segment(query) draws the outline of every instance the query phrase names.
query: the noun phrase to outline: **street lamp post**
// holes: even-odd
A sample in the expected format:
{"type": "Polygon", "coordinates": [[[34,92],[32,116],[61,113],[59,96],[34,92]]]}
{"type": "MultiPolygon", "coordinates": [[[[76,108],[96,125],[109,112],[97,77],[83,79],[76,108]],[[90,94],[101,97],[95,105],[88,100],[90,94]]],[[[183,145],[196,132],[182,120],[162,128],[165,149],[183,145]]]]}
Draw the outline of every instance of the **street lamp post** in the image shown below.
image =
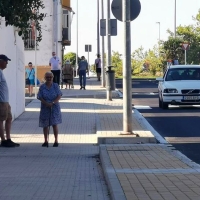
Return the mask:
{"type": "Polygon", "coordinates": [[[77,33],[76,37],[77,35],[76,42],[76,77],[78,77],[78,0],[77,1],[77,19],[76,26],[77,24],[76,30],[77,32],[76,35],[77,33]]]}
{"type": "Polygon", "coordinates": [[[124,0],[123,2],[122,0],[123,16],[122,14],[123,18],[124,38],[124,44],[123,63],[123,134],[132,134],[132,89],[131,70],[131,26],[130,21],[131,23],[130,16],[130,11],[131,13],[130,6],[130,0],[124,0]]]}
{"type": "Polygon", "coordinates": [[[99,54],[100,50],[100,43],[99,30],[99,0],[97,0],[97,54],[99,54]]]}
{"type": "Polygon", "coordinates": [[[176,0],[175,0],[175,4],[174,15],[174,36],[176,39],[176,0]]]}
{"type": "MultiPolygon", "coordinates": [[[[107,0],[107,17],[106,22],[107,38],[107,67],[110,66],[111,66],[111,41],[110,26],[110,0],[107,0]]],[[[110,101],[112,100],[112,91],[108,90],[107,91],[107,100],[110,101]]],[[[106,84],[108,84],[107,82],[106,84]]]]}
{"type": "Polygon", "coordinates": [[[159,42],[158,40],[159,48],[159,57],[160,55],[160,22],[156,22],[159,26],[159,42]]]}
{"type": "MultiPolygon", "coordinates": [[[[105,65],[104,67],[105,59],[104,57],[105,49],[104,36],[101,37],[102,41],[102,57],[101,55],[102,61],[102,87],[105,87],[105,67],[104,69],[105,65]]],[[[101,18],[104,19],[104,0],[101,0],[101,14],[102,14],[101,18]]]]}

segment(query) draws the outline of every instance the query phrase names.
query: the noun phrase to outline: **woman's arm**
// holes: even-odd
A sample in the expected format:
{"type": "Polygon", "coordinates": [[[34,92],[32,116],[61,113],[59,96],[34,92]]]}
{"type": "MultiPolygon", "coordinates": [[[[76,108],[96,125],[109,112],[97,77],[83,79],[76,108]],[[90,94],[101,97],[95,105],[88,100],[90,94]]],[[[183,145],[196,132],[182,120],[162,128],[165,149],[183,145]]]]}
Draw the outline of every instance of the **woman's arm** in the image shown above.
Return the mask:
{"type": "Polygon", "coordinates": [[[56,99],[53,99],[55,100],[51,103],[54,104],[58,103],[61,97],[61,95],[58,95],[56,99]]]}
{"type": "Polygon", "coordinates": [[[37,98],[47,107],[52,107],[53,105],[53,103],[49,103],[42,98],[37,98]]]}

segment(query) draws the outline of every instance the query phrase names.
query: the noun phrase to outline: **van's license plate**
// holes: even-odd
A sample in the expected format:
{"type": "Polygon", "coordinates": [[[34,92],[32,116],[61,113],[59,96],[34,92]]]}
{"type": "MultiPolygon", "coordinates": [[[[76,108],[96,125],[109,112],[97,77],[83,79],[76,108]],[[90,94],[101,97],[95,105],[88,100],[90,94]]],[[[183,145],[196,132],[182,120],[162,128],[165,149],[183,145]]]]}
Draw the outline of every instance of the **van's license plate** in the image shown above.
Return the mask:
{"type": "Polygon", "coordinates": [[[199,96],[184,96],[183,99],[186,100],[199,100],[199,96]]]}

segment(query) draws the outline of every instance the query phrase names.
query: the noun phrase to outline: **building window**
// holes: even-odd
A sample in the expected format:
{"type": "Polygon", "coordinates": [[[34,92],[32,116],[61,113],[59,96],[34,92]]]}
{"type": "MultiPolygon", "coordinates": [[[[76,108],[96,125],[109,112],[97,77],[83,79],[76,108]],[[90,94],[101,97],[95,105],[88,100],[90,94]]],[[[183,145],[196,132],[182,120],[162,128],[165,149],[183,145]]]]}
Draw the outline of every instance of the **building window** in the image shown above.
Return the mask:
{"type": "MultiPolygon", "coordinates": [[[[33,21],[31,24],[31,28],[28,29],[28,35],[27,39],[24,40],[24,46],[25,50],[35,50],[35,35],[36,37],[35,32],[35,24],[33,21]]],[[[37,45],[37,49],[38,51],[38,47],[37,45]]]]}

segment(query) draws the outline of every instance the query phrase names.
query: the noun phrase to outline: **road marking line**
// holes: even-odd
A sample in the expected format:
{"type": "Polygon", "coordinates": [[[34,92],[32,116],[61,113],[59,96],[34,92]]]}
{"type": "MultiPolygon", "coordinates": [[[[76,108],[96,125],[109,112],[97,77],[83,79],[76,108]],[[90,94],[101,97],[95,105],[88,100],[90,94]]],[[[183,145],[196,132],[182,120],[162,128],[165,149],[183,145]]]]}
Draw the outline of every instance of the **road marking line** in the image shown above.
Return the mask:
{"type": "Polygon", "coordinates": [[[149,106],[143,105],[134,105],[134,108],[139,109],[153,109],[149,106]]]}

